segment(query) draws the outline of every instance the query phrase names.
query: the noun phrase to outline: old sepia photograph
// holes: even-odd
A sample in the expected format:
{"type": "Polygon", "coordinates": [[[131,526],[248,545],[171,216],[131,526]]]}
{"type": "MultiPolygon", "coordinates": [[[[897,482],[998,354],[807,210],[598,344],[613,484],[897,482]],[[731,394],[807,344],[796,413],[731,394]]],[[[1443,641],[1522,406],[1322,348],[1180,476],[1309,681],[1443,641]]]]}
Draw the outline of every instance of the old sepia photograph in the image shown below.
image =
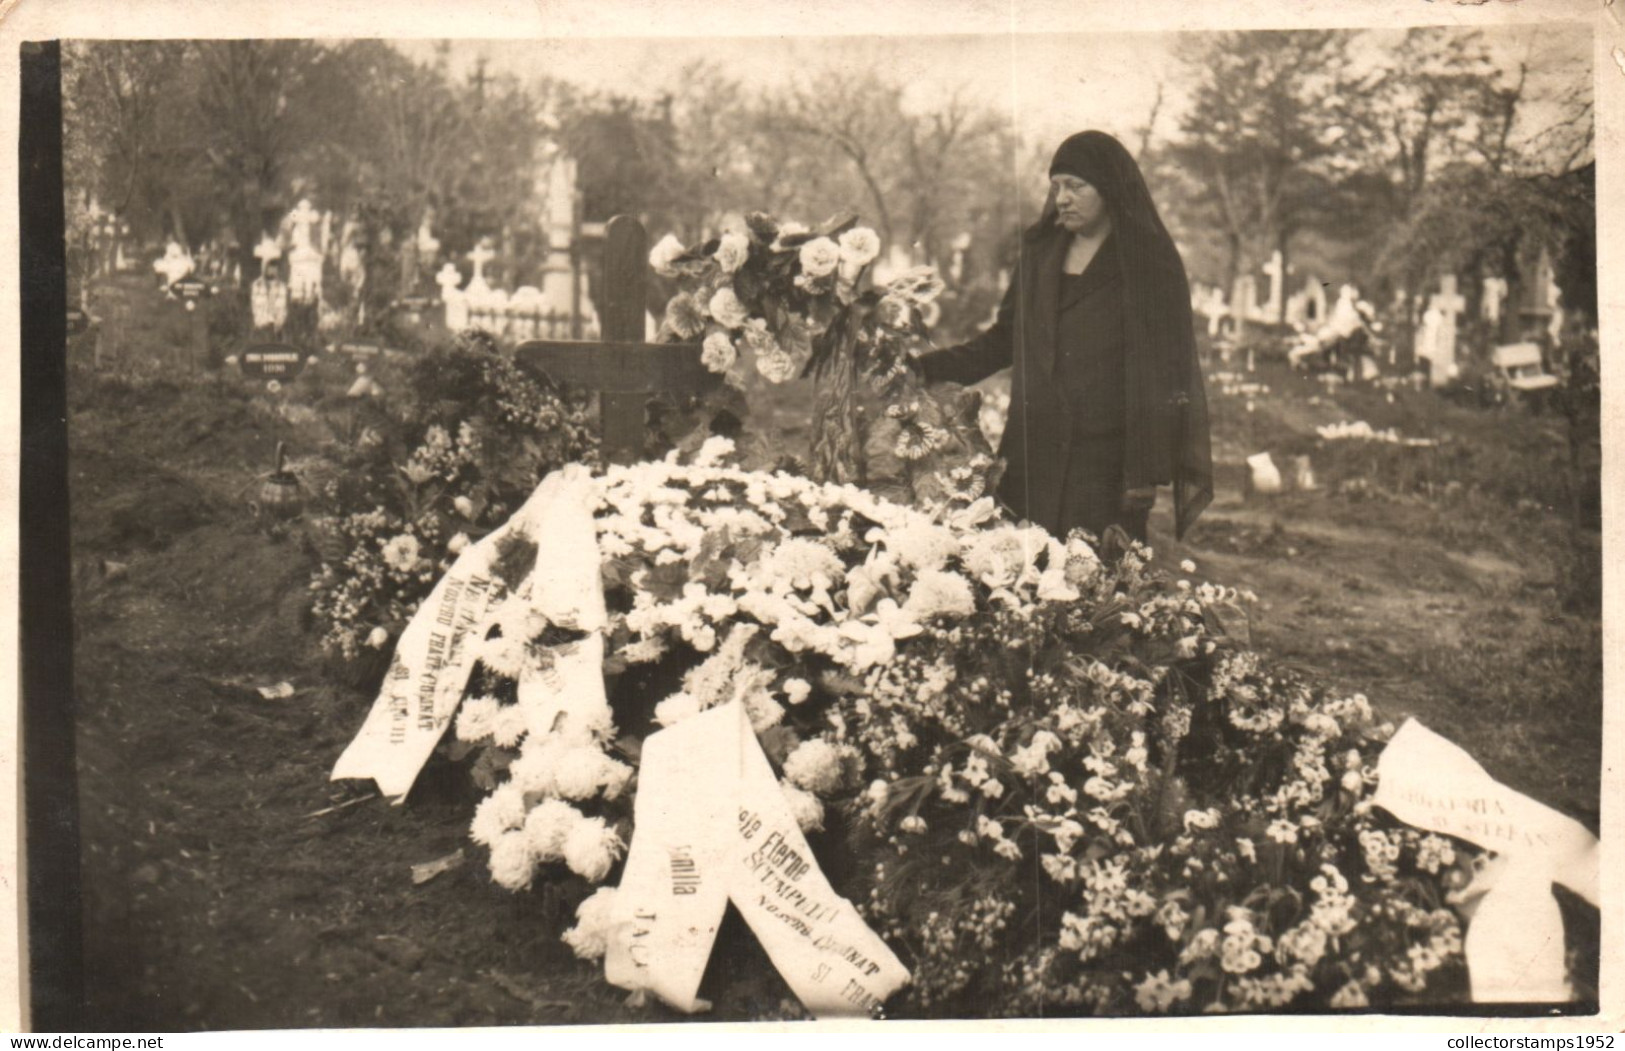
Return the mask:
{"type": "Polygon", "coordinates": [[[632,5],[602,33],[426,34],[408,27],[341,34],[85,31],[17,42],[22,411],[21,598],[27,992],[35,1030],[130,1033],[800,1021],[1430,1016],[1594,1021],[1604,1006],[1604,553],[1597,87],[1612,21],[1424,3],[1409,21],[1092,27],[1086,17],[956,27],[907,2],[909,32],[868,32],[857,18],[796,32],[706,35],[632,5]]]}

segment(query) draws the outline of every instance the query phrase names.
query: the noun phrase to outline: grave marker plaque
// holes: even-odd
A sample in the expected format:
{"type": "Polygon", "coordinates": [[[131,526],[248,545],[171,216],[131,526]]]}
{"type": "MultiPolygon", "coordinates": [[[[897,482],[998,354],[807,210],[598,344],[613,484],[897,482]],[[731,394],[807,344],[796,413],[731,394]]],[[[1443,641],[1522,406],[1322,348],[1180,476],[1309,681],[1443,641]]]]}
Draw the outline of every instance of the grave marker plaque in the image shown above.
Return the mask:
{"type": "Polygon", "coordinates": [[[659,391],[688,396],[718,387],[723,377],[710,371],[701,361],[701,346],[696,343],[643,343],[646,307],[645,288],[648,265],[648,238],[640,222],[631,216],[617,216],[607,225],[604,264],[607,289],[600,312],[602,341],[531,341],[520,344],[515,354],[536,364],[555,381],[599,392],[603,447],[606,457],[613,463],[632,463],[641,458],[645,437],[645,408],[651,396],[659,391]]]}
{"type": "Polygon", "coordinates": [[[269,380],[285,380],[295,378],[302,370],[305,358],[299,349],[290,345],[273,343],[256,345],[247,349],[239,358],[239,367],[245,377],[269,380]]]}

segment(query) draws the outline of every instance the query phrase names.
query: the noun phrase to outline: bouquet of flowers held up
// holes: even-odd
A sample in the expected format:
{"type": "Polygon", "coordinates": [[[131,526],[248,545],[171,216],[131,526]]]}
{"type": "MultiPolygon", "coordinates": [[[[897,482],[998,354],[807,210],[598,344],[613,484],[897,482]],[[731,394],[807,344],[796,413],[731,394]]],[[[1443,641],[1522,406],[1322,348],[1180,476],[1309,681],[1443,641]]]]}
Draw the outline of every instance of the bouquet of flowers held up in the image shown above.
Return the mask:
{"type": "Polygon", "coordinates": [[[688,248],[669,234],[650,253],[655,272],[677,279],[681,290],[669,301],[661,328],[662,339],[702,341],[704,362],[740,388],[750,366],[773,384],[808,375],[817,383],[811,473],[816,480],[860,484],[917,506],[938,510],[963,507],[994,488],[1001,469],[978,425],[979,396],[974,393],[939,394],[928,391],[909,362],[930,347],[923,316],[945,286],[931,267],[916,267],[875,288],[869,278],[881,248],[878,235],[849,215],[836,216],[813,230],[754,212],[740,229],[688,248]]]}

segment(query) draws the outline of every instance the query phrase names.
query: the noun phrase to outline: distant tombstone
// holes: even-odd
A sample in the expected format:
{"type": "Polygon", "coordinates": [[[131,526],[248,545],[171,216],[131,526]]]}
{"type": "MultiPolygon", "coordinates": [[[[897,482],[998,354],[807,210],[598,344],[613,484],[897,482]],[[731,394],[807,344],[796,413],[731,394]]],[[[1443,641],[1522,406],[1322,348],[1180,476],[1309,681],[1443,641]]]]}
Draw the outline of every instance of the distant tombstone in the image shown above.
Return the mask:
{"type": "Polygon", "coordinates": [[[1251,274],[1242,274],[1237,278],[1233,290],[1230,304],[1232,317],[1238,330],[1243,323],[1255,319],[1258,310],[1256,278],[1251,274]]]}
{"type": "Polygon", "coordinates": [[[294,301],[305,303],[317,302],[321,299],[323,254],[313,241],[312,232],[322,218],[307,199],[302,199],[297,207],[288,217],[291,227],[292,246],[289,255],[289,293],[294,301]]]}
{"type": "Polygon", "coordinates": [[[192,367],[200,370],[208,360],[209,347],[208,340],[208,317],[207,302],[212,290],[209,285],[198,277],[189,275],[174,282],[169,286],[168,294],[170,298],[179,301],[188,313],[193,356],[192,367]]]}
{"type": "Polygon", "coordinates": [[[1503,277],[1485,277],[1482,283],[1482,295],[1480,303],[1480,318],[1492,325],[1499,325],[1502,313],[1502,306],[1509,293],[1508,283],[1503,277]]]}
{"type": "Polygon", "coordinates": [[[1269,278],[1270,282],[1267,302],[1262,306],[1259,321],[1272,322],[1279,320],[1282,306],[1282,294],[1285,273],[1282,252],[1276,250],[1262,269],[1269,278]]]}
{"type": "Polygon", "coordinates": [[[256,379],[278,380],[293,379],[302,369],[306,358],[299,348],[287,344],[267,343],[249,347],[239,358],[239,368],[243,376],[256,379]]]}
{"type": "Polygon", "coordinates": [[[1443,310],[1430,306],[1424,313],[1415,341],[1415,355],[1418,360],[1427,360],[1429,381],[1434,386],[1444,385],[1453,377],[1453,350],[1449,358],[1442,341],[1443,325],[1443,310]]]}
{"type": "Polygon", "coordinates": [[[487,241],[482,239],[466,256],[474,268],[474,273],[465,291],[472,299],[490,291],[490,287],[484,274],[484,266],[495,258],[497,253],[492,249],[487,241]]]}
{"type": "Polygon", "coordinates": [[[366,262],[361,242],[363,236],[359,221],[351,219],[345,221],[342,227],[338,265],[340,278],[350,289],[352,302],[360,303],[360,296],[366,280],[366,262]]]}
{"type": "Polygon", "coordinates": [[[445,324],[449,330],[456,332],[468,327],[468,305],[466,292],[461,289],[462,277],[454,263],[446,262],[436,277],[436,282],[440,286],[445,307],[445,324]]]}
{"type": "Polygon", "coordinates": [[[164,283],[166,289],[182,278],[191,273],[195,267],[192,257],[178,242],[172,240],[166,245],[165,255],[153,263],[153,270],[165,278],[164,283]]]}
{"type": "Polygon", "coordinates": [[[1281,492],[1283,488],[1283,480],[1279,469],[1268,452],[1262,452],[1247,457],[1246,494],[1272,494],[1281,492]]]}
{"type": "Polygon", "coordinates": [[[417,252],[420,260],[431,263],[437,256],[441,243],[433,234],[431,226],[432,215],[426,214],[417,232],[415,240],[417,252]]]}
{"type": "Polygon", "coordinates": [[[286,322],[288,291],[287,283],[281,282],[271,265],[281,258],[282,250],[276,240],[265,235],[253,253],[260,262],[261,274],[251,285],[250,298],[253,321],[256,328],[281,329],[286,322]]]}
{"type": "Polygon", "coordinates": [[[1287,319],[1289,323],[1313,329],[1324,323],[1327,317],[1327,302],[1324,283],[1312,277],[1306,280],[1302,289],[1289,298],[1287,305],[1287,319]]]}
{"type": "Polygon", "coordinates": [[[1457,291],[1457,278],[1453,275],[1445,275],[1440,281],[1440,292],[1429,298],[1429,312],[1438,311],[1438,329],[1434,337],[1433,352],[1429,358],[1432,365],[1432,379],[1435,384],[1445,383],[1456,377],[1457,315],[1465,311],[1466,301],[1457,291]]]}
{"type": "Polygon", "coordinates": [[[77,307],[70,307],[66,313],[67,335],[71,338],[84,334],[90,328],[90,319],[88,314],[83,310],[77,307]]]}

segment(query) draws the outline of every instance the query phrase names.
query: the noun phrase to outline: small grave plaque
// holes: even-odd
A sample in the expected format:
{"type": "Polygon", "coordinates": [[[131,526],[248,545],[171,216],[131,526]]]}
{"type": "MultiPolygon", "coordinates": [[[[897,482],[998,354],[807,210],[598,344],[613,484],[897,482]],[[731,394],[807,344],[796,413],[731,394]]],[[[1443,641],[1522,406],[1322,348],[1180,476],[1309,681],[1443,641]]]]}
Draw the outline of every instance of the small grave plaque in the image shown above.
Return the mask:
{"type": "Polygon", "coordinates": [[[187,276],[172,283],[169,289],[169,293],[176,298],[189,301],[196,301],[209,295],[211,290],[206,282],[194,276],[187,276]]]}
{"type": "Polygon", "coordinates": [[[303,367],[305,356],[298,348],[284,344],[261,344],[247,349],[241,356],[239,366],[243,376],[264,379],[288,379],[298,375],[303,367]]]}
{"type": "Polygon", "coordinates": [[[385,352],[383,345],[378,340],[358,339],[340,341],[332,347],[335,352],[362,359],[374,358],[385,352]]]}

